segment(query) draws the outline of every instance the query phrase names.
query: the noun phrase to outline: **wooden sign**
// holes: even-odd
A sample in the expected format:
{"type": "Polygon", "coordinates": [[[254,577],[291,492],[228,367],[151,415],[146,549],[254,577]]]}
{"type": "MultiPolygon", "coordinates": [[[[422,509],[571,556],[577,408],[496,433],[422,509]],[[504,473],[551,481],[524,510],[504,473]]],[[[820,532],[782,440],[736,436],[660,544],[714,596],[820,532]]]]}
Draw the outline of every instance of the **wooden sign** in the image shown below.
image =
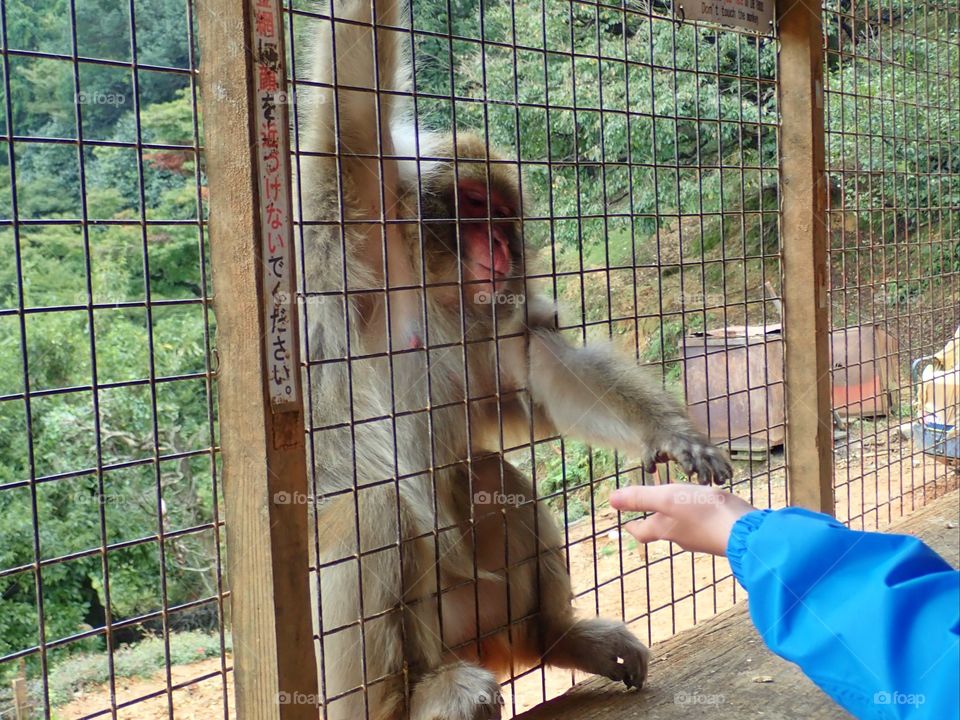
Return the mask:
{"type": "Polygon", "coordinates": [[[770,34],[773,30],[773,21],[775,17],[775,0],[689,0],[675,5],[677,17],[684,20],[698,20],[739,27],[762,34],[770,34]]]}
{"type": "Polygon", "coordinates": [[[271,407],[274,413],[299,409],[300,403],[294,329],[294,262],[288,138],[288,129],[281,13],[277,0],[255,0],[251,7],[251,25],[253,34],[255,101],[254,113],[257,136],[257,153],[263,296],[267,380],[271,407]]]}

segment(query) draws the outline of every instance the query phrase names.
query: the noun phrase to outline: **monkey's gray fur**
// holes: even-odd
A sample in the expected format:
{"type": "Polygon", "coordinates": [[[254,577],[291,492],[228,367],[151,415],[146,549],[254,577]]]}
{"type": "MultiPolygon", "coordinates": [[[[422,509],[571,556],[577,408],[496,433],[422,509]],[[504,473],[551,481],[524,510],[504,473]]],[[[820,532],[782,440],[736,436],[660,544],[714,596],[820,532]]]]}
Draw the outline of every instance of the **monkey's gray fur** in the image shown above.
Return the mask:
{"type": "Polygon", "coordinates": [[[313,435],[317,490],[318,573],[313,577],[326,717],[339,719],[471,720],[500,717],[498,678],[538,662],[596,673],[639,687],[646,676],[647,650],[620,621],[575,618],[560,533],[549,509],[535,499],[531,481],[502,458],[502,449],[529,442],[531,436],[563,435],[632,452],[648,467],[668,455],[705,482],[722,482],[732,475],[728,459],[692,427],[681,406],[629,359],[602,345],[571,347],[555,328],[555,309],[523,280],[518,174],[473,134],[417,133],[401,95],[412,87],[404,28],[408,11],[400,0],[377,0],[373,19],[370,0],[349,0],[321,10],[327,19],[312,23],[310,80],[321,85],[298,95],[302,149],[301,170],[305,307],[302,312],[312,415],[313,435]],[[476,203],[478,186],[488,209],[464,225],[465,203],[476,203]],[[511,302],[488,304],[491,295],[511,302]]]}

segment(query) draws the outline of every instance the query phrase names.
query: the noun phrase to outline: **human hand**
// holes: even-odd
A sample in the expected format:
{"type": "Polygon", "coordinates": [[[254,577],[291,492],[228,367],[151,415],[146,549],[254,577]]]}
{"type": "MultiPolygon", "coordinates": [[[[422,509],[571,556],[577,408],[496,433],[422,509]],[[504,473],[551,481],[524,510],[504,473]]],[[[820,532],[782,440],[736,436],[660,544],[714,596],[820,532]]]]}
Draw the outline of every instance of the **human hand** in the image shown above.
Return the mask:
{"type": "Polygon", "coordinates": [[[710,487],[690,484],[670,484],[657,486],[634,486],[618,489],[610,495],[610,505],[620,511],[646,511],[655,513],[646,519],[628,522],[624,527],[639,542],[645,543],[657,540],[674,541],[686,550],[706,552],[716,555],[725,555],[728,540],[732,527],[739,518],[756,508],[734,494],[710,487]]]}

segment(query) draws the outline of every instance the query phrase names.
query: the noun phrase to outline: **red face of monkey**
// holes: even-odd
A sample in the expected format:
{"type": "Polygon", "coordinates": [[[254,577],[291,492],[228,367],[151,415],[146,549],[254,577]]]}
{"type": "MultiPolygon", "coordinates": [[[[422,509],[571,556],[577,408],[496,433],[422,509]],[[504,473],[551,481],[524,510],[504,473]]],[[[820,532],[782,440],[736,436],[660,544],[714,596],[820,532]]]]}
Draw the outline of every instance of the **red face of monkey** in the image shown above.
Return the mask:
{"type": "Polygon", "coordinates": [[[521,271],[520,264],[521,249],[517,229],[519,213],[515,196],[493,186],[488,197],[486,182],[461,177],[457,184],[460,233],[460,243],[465,291],[468,297],[476,297],[474,301],[483,304],[493,301],[496,293],[507,293],[521,271]]]}

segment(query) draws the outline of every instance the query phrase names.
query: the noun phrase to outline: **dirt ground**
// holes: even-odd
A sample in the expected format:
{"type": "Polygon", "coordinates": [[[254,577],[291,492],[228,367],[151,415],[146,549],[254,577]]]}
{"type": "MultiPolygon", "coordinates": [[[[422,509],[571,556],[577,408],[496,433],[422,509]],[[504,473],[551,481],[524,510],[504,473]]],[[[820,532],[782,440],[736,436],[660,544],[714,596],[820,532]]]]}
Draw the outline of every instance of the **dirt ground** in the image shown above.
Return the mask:
{"type": "MultiPolygon", "coordinates": [[[[624,618],[639,637],[649,643],[661,641],[727,608],[744,597],[743,591],[736,587],[725,560],[682,552],[662,542],[640,547],[618,531],[616,512],[602,506],[592,518],[585,518],[568,527],[570,568],[581,614],[624,618]]],[[[880,529],[958,486],[958,472],[914,451],[911,441],[902,439],[895,423],[853,422],[847,429],[848,437],[836,445],[836,515],[856,528],[880,529]]],[[[173,668],[173,685],[189,683],[173,691],[173,716],[179,720],[203,720],[223,714],[224,690],[219,657],[173,668]]],[[[507,715],[519,713],[549,698],[563,693],[579,677],[568,671],[537,669],[504,686],[507,715]]],[[[769,460],[738,469],[736,491],[760,507],[785,505],[785,486],[782,455],[773,455],[769,460]]],[[[131,720],[161,720],[169,717],[164,673],[160,672],[150,678],[118,680],[117,704],[158,693],[154,697],[118,711],[118,717],[131,720]]],[[[108,708],[109,687],[90,689],[55,711],[55,718],[72,719],[87,717],[108,708]]],[[[232,711],[233,672],[226,672],[227,694],[232,711]]]]}
{"type": "MultiPolygon", "coordinates": [[[[179,720],[210,720],[223,717],[224,697],[224,682],[220,657],[214,657],[195,663],[171,667],[171,685],[175,687],[189,683],[172,691],[173,717],[179,720]]],[[[118,709],[117,717],[126,720],[168,720],[169,714],[165,673],[161,671],[148,678],[117,678],[116,701],[118,705],[142,698],[150,698],[136,702],[129,707],[118,709]]],[[[80,692],[70,703],[53,710],[54,720],[70,720],[95,716],[109,718],[109,685],[105,685],[80,692]]],[[[231,656],[226,657],[227,701],[229,705],[229,717],[234,717],[234,676],[231,656]]]]}

